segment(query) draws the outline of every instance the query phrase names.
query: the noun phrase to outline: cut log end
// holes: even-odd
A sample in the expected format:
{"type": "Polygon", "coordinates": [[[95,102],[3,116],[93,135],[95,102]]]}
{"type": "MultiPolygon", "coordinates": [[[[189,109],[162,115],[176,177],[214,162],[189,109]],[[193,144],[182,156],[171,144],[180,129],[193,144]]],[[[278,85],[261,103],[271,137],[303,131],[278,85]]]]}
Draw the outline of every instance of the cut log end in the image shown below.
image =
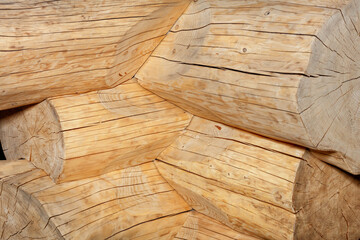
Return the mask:
{"type": "Polygon", "coordinates": [[[133,81],[129,81],[112,89],[77,95],[70,95],[49,99],[37,105],[22,109],[0,120],[1,139],[4,144],[6,159],[27,159],[49,174],[55,182],[71,181],[86,178],[152,161],[179,135],[190,122],[192,115],[187,113],[146,90],[133,81]]]}
{"type": "Polygon", "coordinates": [[[288,1],[279,1],[231,2],[231,9],[228,2],[217,0],[200,0],[190,5],[185,14],[181,16],[174,26],[136,75],[140,84],[159,95],[198,116],[246,130],[265,136],[318,150],[337,153],[330,163],[339,167],[353,174],[360,174],[360,112],[358,107],[360,103],[359,30],[360,22],[358,1],[317,1],[306,4],[296,0],[288,1]]]}
{"type": "Polygon", "coordinates": [[[359,200],[360,192],[360,181],[351,175],[337,168],[331,166],[323,162],[329,156],[325,155],[315,154],[311,151],[305,152],[305,154],[298,170],[294,190],[293,200],[297,218],[294,235],[294,239],[352,239],[356,240],[360,238],[360,222],[358,218],[360,210],[359,200]]]}
{"type": "Polygon", "coordinates": [[[168,184],[159,174],[153,163],[144,164],[92,178],[66,183],[54,184],[51,180],[42,170],[34,168],[30,163],[22,161],[6,162],[0,165],[8,169],[6,173],[0,171],[0,239],[172,239],[184,223],[191,209],[184,201],[168,184]]]}
{"type": "Polygon", "coordinates": [[[301,80],[298,92],[298,99],[300,114],[305,127],[313,145],[312,147],[322,151],[338,151],[337,157],[333,159],[330,163],[335,165],[353,174],[360,174],[360,111],[359,107],[360,103],[360,42],[359,33],[360,19],[358,13],[360,10],[360,5],[358,1],[352,1],[344,6],[331,16],[319,31],[312,47],[312,53],[307,70],[308,77],[305,77],[301,80]]]}
{"type": "Polygon", "coordinates": [[[360,236],[360,223],[357,218],[360,211],[359,206],[360,182],[351,175],[326,163],[327,155],[315,155],[304,148],[288,144],[263,137],[221,124],[195,117],[184,134],[158,157],[156,164],[161,174],[183,197],[194,209],[215,219],[238,231],[246,231],[266,239],[348,239],[357,240],[360,236]]]}
{"type": "Polygon", "coordinates": [[[63,167],[64,151],[64,142],[59,118],[52,104],[48,101],[44,101],[41,103],[33,106],[27,107],[6,113],[7,115],[0,119],[0,139],[1,139],[5,155],[7,159],[28,160],[38,167],[51,174],[52,179],[55,180],[59,177],[63,167]]]}

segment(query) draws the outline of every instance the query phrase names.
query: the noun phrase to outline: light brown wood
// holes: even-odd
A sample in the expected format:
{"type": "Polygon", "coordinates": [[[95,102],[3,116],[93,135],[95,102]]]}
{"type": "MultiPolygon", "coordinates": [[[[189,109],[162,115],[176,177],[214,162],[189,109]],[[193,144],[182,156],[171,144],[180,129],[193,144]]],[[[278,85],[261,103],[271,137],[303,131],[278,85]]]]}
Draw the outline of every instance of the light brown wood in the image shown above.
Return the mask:
{"type": "Polygon", "coordinates": [[[295,229],[295,239],[347,239],[352,240],[360,239],[360,180],[359,175],[355,177],[340,170],[326,164],[318,160],[327,159],[326,155],[321,156],[312,152],[307,152],[303,158],[306,162],[302,162],[298,171],[293,196],[293,200],[297,218],[295,229]]]}
{"type": "Polygon", "coordinates": [[[0,31],[0,57],[7,60],[0,63],[0,110],[7,109],[39,102],[49,97],[67,94],[85,92],[113,87],[133,77],[136,72],[188,5],[189,0],[140,0],[136,1],[126,0],[116,1],[104,0],[87,1],[83,0],[69,1],[33,1],[22,0],[14,2],[0,2],[0,14],[1,18],[0,31]]]}
{"type": "Polygon", "coordinates": [[[0,119],[0,138],[7,159],[25,159],[30,161],[38,167],[44,169],[54,181],[61,182],[91,177],[115,170],[154,160],[160,152],[172,143],[179,134],[190,122],[192,115],[164,100],[141,87],[135,81],[129,81],[113,89],[78,95],[71,95],[49,99],[39,104],[16,111],[0,119]]]}
{"type": "MultiPolygon", "coordinates": [[[[266,239],[350,239],[357,240],[360,236],[360,184],[360,180],[351,175],[321,161],[310,152],[304,148],[270,139],[221,124],[200,118],[194,117],[186,132],[181,136],[159,156],[156,165],[163,176],[184,198],[194,209],[215,219],[238,231],[253,234],[266,239]]],[[[328,156],[323,156],[319,158],[323,160],[328,156]]]]}
{"type": "Polygon", "coordinates": [[[237,232],[215,220],[205,215],[199,213],[194,210],[188,217],[186,221],[174,239],[199,240],[210,240],[214,239],[229,240],[233,239],[240,240],[260,240],[260,238],[253,237],[237,232]]]}
{"type": "Polygon", "coordinates": [[[136,75],[141,85],[164,98],[199,116],[247,130],[263,135],[322,151],[327,151],[334,155],[329,162],[353,174],[360,174],[360,119],[359,110],[360,72],[359,67],[360,57],[360,3],[356,0],[312,0],[304,2],[299,0],[280,1],[270,0],[246,1],[228,0],[201,0],[193,2],[140,70],[136,75]]]}
{"type": "Polygon", "coordinates": [[[187,218],[190,208],[178,194],[166,182],[159,174],[153,163],[148,163],[102,175],[98,177],[65,183],[56,184],[41,170],[33,168],[29,162],[21,161],[12,162],[4,161],[0,165],[7,168],[6,172],[0,172],[0,239],[7,239],[153,239],[172,239],[177,233],[187,218]]]}

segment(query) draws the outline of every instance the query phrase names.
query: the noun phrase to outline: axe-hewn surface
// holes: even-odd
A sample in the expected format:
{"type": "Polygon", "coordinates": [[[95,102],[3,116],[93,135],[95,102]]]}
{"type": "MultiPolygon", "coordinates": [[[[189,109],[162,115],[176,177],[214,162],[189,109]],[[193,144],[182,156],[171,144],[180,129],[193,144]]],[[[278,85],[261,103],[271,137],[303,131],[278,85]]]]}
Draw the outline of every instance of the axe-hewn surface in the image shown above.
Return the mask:
{"type": "MultiPolygon", "coordinates": [[[[266,239],[348,239],[357,240],[360,236],[360,181],[352,175],[347,173],[321,161],[304,148],[270,139],[221,124],[200,118],[194,117],[186,132],[180,137],[159,156],[156,165],[162,175],[183,197],[194,209],[219,221],[237,231],[251,233],[266,239]]],[[[326,158],[325,154],[321,159],[326,158]]]]}
{"type": "Polygon", "coordinates": [[[260,240],[260,238],[254,237],[240,233],[236,231],[205,215],[199,213],[194,210],[187,218],[185,222],[174,239],[187,240],[220,240],[218,239],[225,240],[260,240]]]}
{"type": "Polygon", "coordinates": [[[4,117],[0,119],[0,138],[7,159],[25,159],[33,162],[36,166],[45,170],[55,182],[62,182],[96,176],[108,172],[136,165],[154,160],[161,152],[174,141],[190,122],[192,115],[146,90],[131,80],[112,89],[92,92],[85,94],[63,96],[49,99],[33,106],[6,113],[4,117]]]}
{"type": "Polygon", "coordinates": [[[95,177],[67,183],[55,184],[42,170],[34,168],[31,163],[24,161],[0,161],[0,239],[165,239],[171,239],[175,236],[186,221],[190,208],[174,190],[159,174],[153,163],[148,163],[95,177]]]}
{"type": "Polygon", "coordinates": [[[139,0],[135,1],[127,0],[114,1],[108,0],[103,1],[97,0],[91,1],[79,0],[49,1],[21,0],[19,1],[1,1],[0,6],[0,56],[2,60],[0,64],[0,110],[7,109],[39,102],[49,97],[67,94],[85,92],[113,87],[132,77],[169,30],[188,5],[188,0],[139,0]]]}
{"type": "Polygon", "coordinates": [[[144,87],[167,99],[198,116],[217,121],[273,138],[328,152],[332,155],[327,161],[353,174],[360,174],[360,113],[359,109],[360,101],[360,63],[360,2],[356,0],[311,0],[306,2],[298,0],[277,1],[273,0],[244,1],[230,0],[199,0],[190,5],[136,76],[144,87]]]}

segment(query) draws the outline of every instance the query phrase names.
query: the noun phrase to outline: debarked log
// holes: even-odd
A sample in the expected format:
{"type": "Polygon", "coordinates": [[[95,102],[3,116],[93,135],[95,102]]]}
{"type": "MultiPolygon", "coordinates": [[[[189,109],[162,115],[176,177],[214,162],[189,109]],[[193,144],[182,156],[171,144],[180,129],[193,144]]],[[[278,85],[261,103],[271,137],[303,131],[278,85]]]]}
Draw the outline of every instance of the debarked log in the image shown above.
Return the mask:
{"type": "Polygon", "coordinates": [[[220,240],[218,239],[225,240],[260,240],[259,238],[247,235],[236,231],[205,215],[199,213],[194,210],[187,218],[184,224],[181,228],[177,234],[174,239],[187,240],[220,240]]]}
{"type": "MultiPolygon", "coordinates": [[[[352,175],[319,160],[320,154],[315,155],[304,148],[270,139],[218,123],[196,117],[194,117],[186,132],[181,136],[159,156],[156,165],[162,175],[184,198],[194,209],[215,219],[238,231],[259,236],[266,239],[346,239],[357,240],[360,236],[360,180],[352,175]]],[[[321,158],[328,157],[324,154],[321,158]]]]}
{"type": "Polygon", "coordinates": [[[6,113],[4,117],[0,119],[0,139],[7,159],[24,159],[28,160],[49,174],[54,181],[61,182],[96,176],[100,174],[154,160],[160,152],[170,145],[179,134],[189,123],[192,116],[181,109],[140,87],[137,83],[131,80],[113,89],[92,92],[85,94],[63,96],[49,99],[33,106],[6,113]]]}
{"type": "Polygon", "coordinates": [[[0,110],[7,109],[40,102],[49,97],[86,92],[113,87],[133,77],[136,72],[169,30],[188,5],[189,1],[185,0],[139,0],[135,2],[130,0],[113,1],[107,0],[95,0],[90,2],[83,0],[69,1],[35,1],[22,0],[14,2],[0,2],[0,9],[1,22],[0,27],[0,56],[3,60],[0,64],[0,110]]]}
{"type": "Polygon", "coordinates": [[[270,137],[293,143],[332,154],[334,158],[328,158],[329,162],[353,174],[360,174],[360,34],[360,2],[356,0],[311,0],[306,2],[298,0],[277,1],[271,0],[248,1],[222,0],[200,0],[193,2],[137,74],[140,84],[146,88],[196,115],[270,137]]]}
{"type": "Polygon", "coordinates": [[[139,239],[172,239],[182,227],[188,216],[191,209],[166,181],[159,174],[154,163],[147,163],[137,166],[113,172],[96,177],[66,183],[56,184],[41,170],[35,168],[28,161],[0,161],[0,239],[139,239]]]}

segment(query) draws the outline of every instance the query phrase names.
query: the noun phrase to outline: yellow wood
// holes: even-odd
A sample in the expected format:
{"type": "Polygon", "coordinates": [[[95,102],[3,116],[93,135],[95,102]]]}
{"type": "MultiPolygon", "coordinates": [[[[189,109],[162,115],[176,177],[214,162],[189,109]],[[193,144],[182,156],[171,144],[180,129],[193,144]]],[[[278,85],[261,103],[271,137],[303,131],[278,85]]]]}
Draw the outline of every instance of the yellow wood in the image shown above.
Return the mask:
{"type": "Polygon", "coordinates": [[[264,0],[253,1],[219,0],[199,0],[192,3],[144,65],[136,75],[141,85],[194,114],[212,120],[221,122],[266,136],[301,145],[318,150],[338,153],[329,162],[353,174],[360,174],[360,150],[359,111],[360,47],[359,35],[360,31],[360,3],[356,0],[311,0],[306,2],[297,0],[286,1],[264,0]]]}
{"type": "Polygon", "coordinates": [[[136,1],[126,0],[117,1],[105,0],[99,0],[87,1],[83,0],[69,1],[33,1],[22,0],[14,2],[4,2],[0,4],[0,14],[1,18],[0,31],[0,57],[4,60],[0,64],[0,110],[7,109],[39,102],[49,97],[67,94],[85,92],[113,87],[133,77],[137,71],[188,5],[189,0],[140,0],[136,1]]]}
{"type": "Polygon", "coordinates": [[[44,169],[54,180],[59,182],[80,179],[99,175],[104,173],[154,160],[162,150],[171,144],[180,133],[190,122],[192,115],[187,113],[141,87],[136,82],[130,81],[113,89],[78,95],[71,95],[53,98],[47,100],[39,104],[10,113],[0,120],[0,135],[3,148],[7,159],[26,159],[32,162],[38,167],[44,169]]]}
{"type": "Polygon", "coordinates": [[[260,240],[260,238],[254,237],[241,233],[237,232],[215,220],[205,215],[199,213],[194,210],[188,217],[186,221],[174,239],[199,240],[210,240],[214,239],[219,240],[219,239],[224,240],[230,240],[234,239],[239,240],[260,240]]]}
{"type": "Polygon", "coordinates": [[[190,208],[178,194],[167,183],[159,174],[153,163],[148,163],[95,177],[67,183],[56,184],[41,170],[32,168],[30,163],[22,161],[16,162],[1,162],[2,167],[14,169],[5,173],[0,171],[0,239],[36,239],[40,238],[51,239],[172,239],[177,233],[186,220],[190,208]]]}
{"type": "MultiPolygon", "coordinates": [[[[357,218],[360,213],[360,202],[358,197],[360,193],[360,180],[319,160],[315,155],[304,148],[270,139],[221,124],[200,118],[194,117],[186,132],[181,136],[159,156],[156,165],[163,176],[183,197],[194,209],[215,219],[240,232],[246,231],[266,239],[318,239],[322,237],[326,239],[358,239],[360,235],[360,223],[357,218]]],[[[319,158],[323,160],[328,156],[323,155],[319,158]]]]}

